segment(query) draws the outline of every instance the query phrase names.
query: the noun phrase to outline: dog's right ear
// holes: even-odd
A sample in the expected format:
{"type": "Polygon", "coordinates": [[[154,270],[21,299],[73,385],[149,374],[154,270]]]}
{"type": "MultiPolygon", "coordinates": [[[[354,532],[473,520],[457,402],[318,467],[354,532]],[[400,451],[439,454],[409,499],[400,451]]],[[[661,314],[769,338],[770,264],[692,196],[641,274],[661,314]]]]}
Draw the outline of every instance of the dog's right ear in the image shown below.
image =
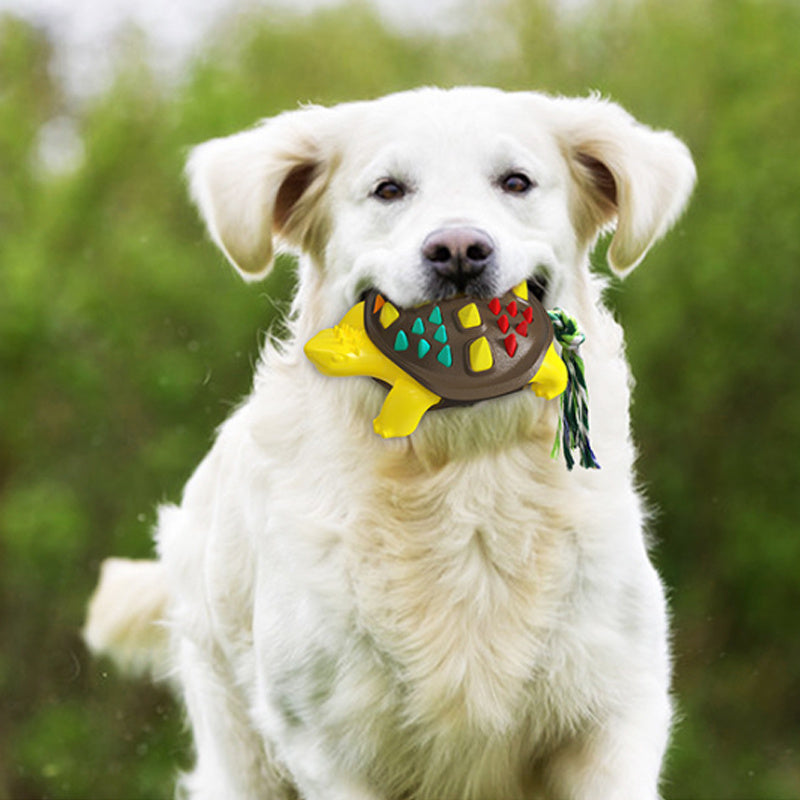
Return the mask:
{"type": "Polygon", "coordinates": [[[206,142],[192,149],[187,166],[191,194],[214,241],[245,280],[257,280],[265,276],[272,265],[274,254],[273,237],[277,236],[287,244],[303,249],[311,248],[323,224],[320,203],[330,168],[330,155],[323,153],[320,134],[330,110],[324,108],[310,107],[280,115],[244,132],[206,142]]]}

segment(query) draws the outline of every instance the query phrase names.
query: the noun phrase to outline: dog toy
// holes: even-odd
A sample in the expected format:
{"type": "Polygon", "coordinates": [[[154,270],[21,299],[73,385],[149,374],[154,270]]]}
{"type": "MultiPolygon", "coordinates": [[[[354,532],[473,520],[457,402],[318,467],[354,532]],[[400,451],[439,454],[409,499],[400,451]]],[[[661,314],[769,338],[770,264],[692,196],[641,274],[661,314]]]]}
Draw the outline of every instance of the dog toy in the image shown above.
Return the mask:
{"type": "Polygon", "coordinates": [[[428,409],[470,404],[504,395],[529,387],[539,396],[550,400],[562,395],[562,413],[553,456],[562,442],[568,469],[575,463],[570,450],[581,449],[581,465],[592,468],[598,466],[588,442],[588,413],[583,363],[577,350],[583,339],[574,321],[561,311],[547,312],[523,282],[502,296],[490,300],[460,297],[406,309],[398,307],[376,290],[372,290],[344,316],[340,323],[313,336],[304,347],[305,354],[322,373],[332,376],[370,376],[391,387],[373,426],[378,435],[389,438],[411,435],[428,409]],[[554,338],[562,345],[562,357],[555,351],[554,338]]]}

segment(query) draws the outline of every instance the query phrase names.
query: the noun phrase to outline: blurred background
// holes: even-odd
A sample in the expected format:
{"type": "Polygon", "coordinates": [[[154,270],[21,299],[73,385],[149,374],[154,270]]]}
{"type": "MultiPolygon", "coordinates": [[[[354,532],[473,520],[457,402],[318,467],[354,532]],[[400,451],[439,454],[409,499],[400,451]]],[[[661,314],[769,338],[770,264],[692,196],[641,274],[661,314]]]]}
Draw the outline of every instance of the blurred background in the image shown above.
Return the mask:
{"type": "MultiPolygon", "coordinates": [[[[191,758],[180,710],[163,689],[119,677],[109,664],[89,659],[78,634],[101,559],[110,554],[147,557],[156,503],[178,498],[182,485],[213,439],[213,431],[247,390],[263,331],[280,320],[293,286],[291,264],[284,260],[264,285],[244,286],[208,242],[185,195],[182,168],[188,146],[306,101],[328,104],[425,84],[477,83],[571,94],[600,90],[652,126],[673,129],[687,141],[697,160],[700,181],[688,214],[626,283],[613,282],[608,297],[627,329],[629,356],[638,381],[633,412],[643,484],[653,509],[654,557],[668,585],[673,612],[676,692],[681,712],[666,774],[666,800],[794,800],[800,797],[800,388],[797,375],[800,333],[800,4],[794,0],[469,0],[295,4],[62,0],[0,0],[0,799],[171,798],[174,769],[191,758]]],[[[597,270],[606,271],[602,246],[595,257],[597,270]]]]}

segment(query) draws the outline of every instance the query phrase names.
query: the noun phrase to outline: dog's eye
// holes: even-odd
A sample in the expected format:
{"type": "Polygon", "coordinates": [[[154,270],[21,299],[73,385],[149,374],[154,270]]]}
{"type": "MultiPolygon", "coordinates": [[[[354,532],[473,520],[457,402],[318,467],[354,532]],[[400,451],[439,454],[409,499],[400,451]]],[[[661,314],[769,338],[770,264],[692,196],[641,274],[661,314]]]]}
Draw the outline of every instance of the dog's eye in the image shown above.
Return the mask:
{"type": "Polygon", "coordinates": [[[384,201],[395,201],[403,198],[406,193],[406,188],[402,183],[391,180],[384,180],[379,183],[373,192],[373,196],[384,201]]]}
{"type": "Polygon", "coordinates": [[[524,174],[520,172],[512,172],[502,177],[499,183],[503,191],[510,194],[514,194],[523,195],[530,191],[536,184],[524,174]]]}

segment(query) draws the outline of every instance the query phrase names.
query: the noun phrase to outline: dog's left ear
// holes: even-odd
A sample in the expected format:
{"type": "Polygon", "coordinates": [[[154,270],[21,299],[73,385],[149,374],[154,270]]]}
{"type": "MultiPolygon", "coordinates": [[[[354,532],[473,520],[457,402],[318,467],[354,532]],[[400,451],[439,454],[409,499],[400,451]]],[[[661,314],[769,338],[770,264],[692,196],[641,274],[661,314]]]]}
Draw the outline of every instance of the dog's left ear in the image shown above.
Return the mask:
{"type": "Polygon", "coordinates": [[[559,99],[559,136],[578,188],[571,204],[578,234],[590,242],[604,226],[615,223],[615,230],[608,252],[609,265],[620,275],[626,274],[640,262],[653,243],[665,233],[685,208],[696,179],[695,167],[687,147],[671,133],[651,129],[639,123],[619,106],[596,97],[582,99],[559,99]]]}
{"type": "Polygon", "coordinates": [[[241,275],[248,280],[257,280],[265,276],[273,263],[275,236],[291,246],[311,250],[323,224],[320,202],[328,177],[331,159],[321,142],[330,109],[311,107],[282,114],[244,132],[206,142],[193,149],[187,165],[191,193],[214,241],[241,275]]]}

